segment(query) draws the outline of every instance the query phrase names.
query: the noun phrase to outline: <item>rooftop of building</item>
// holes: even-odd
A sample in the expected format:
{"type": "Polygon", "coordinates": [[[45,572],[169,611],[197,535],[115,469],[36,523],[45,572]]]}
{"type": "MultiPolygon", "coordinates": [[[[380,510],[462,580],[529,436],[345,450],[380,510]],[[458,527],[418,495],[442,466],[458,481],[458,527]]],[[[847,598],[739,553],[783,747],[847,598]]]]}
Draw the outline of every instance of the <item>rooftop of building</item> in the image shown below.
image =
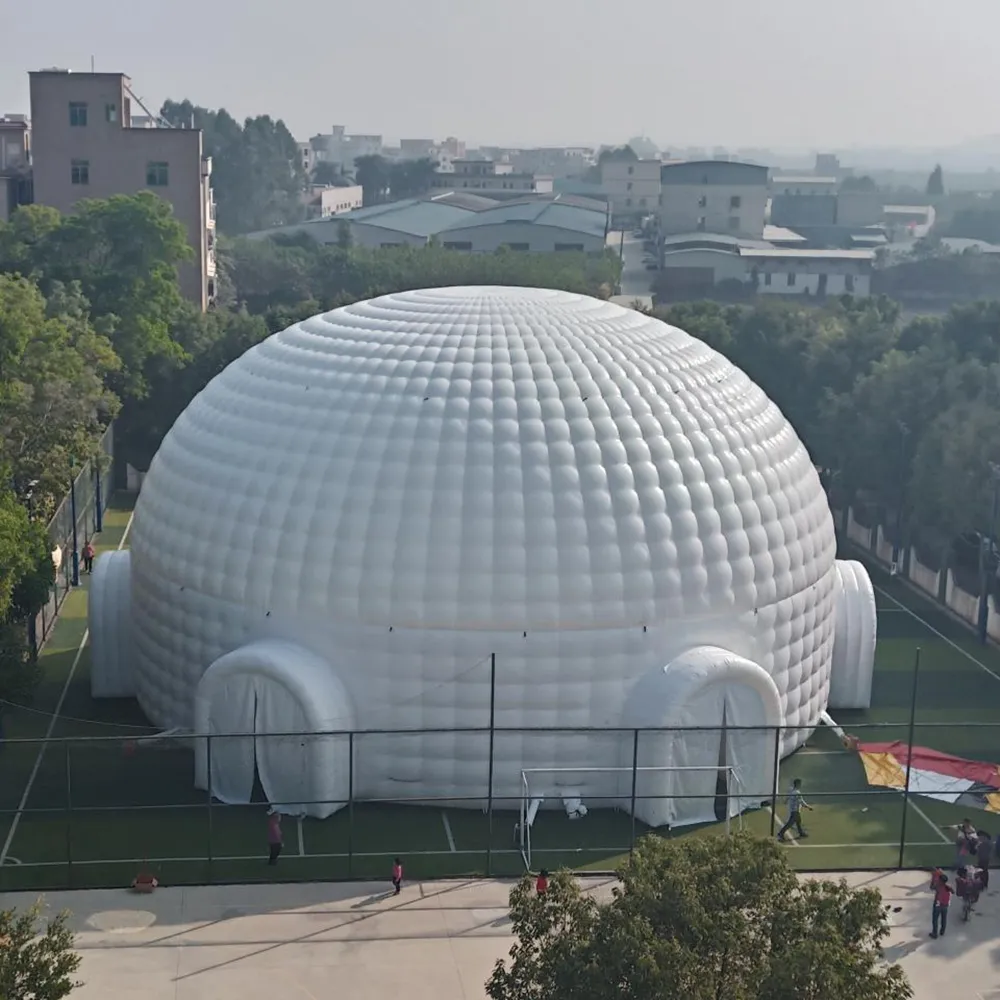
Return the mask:
{"type": "Polygon", "coordinates": [[[808,259],[873,261],[876,255],[873,251],[865,249],[807,249],[767,247],[740,247],[739,254],[744,257],[780,259],[808,259]]]}
{"type": "Polygon", "coordinates": [[[551,199],[509,202],[490,209],[483,210],[447,226],[447,232],[487,226],[528,223],[535,225],[557,228],[603,239],[606,231],[607,217],[604,207],[593,208],[555,198],[551,199]]]}

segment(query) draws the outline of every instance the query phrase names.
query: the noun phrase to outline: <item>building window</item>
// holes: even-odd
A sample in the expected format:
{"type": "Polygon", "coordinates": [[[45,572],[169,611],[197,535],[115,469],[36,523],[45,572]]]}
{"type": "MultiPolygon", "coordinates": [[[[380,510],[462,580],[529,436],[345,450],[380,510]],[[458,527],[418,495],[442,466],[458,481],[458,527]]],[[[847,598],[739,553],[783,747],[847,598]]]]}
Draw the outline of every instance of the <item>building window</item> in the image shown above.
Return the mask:
{"type": "Polygon", "coordinates": [[[739,209],[741,206],[741,196],[734,195],[730,197],[730,209],[739,209]]]}
{"type": "Polygon", "coordinates": [[[630,191],[633,189],[633,184],[631,181],[627,182],[627,190],[630,191]]]}
{"type": "Polygon", "coordinates": [[[791,287],[796,284],[796,274],[793,272],[789,272],[786,277],[787,279],[787,286],[791,287]]]}
{"type": "Polygon", "coordinates": [[[855,286],[854,275],[848,273],[845,277],[845,290],[848,292],[854,292],[855,286]]]}
{"type": "Polygon", "coordinates": [[[764,282],[765,286],[770,286],[772,281],[772,276],[771,272],[766,272],[764,276],[764,282]]]}
{"type": "Polygon", "coordinates": [[[71,127],[87,127],[88,119],[87,111],[89,106],[83,102],[69,102],[69,123],[71,127]]]}
{"type": "Polygon", "coordinates": [[[71,183],[74,185],[89,185],[89,160],[77,160],[75,159],[71,161],[71,183]]]}
{"type": "Polygon", "coordinates": [[[707,208],[707,195],[701,195],[698,200],[698,208],[707,208]]]}
{"type": "Polygon", "coordinates": [[[152,187],[164,187],[169,185],[169,174],[168,163],[152,161],[147,164],[146,179],[147,186],[152,187]]]}
{"type": "Polygon", "coordinates": [[[634,168],[633,166],[629,166],[627,171],[630,176],[634,173],[634,168]]]}
{"type": "Polygon", "coordinates": [[[704,185],[708,185],[708,176],[707,174],[703,174],[701,179],[701,183],[704,185]]]}
{"type": "Polygon", "coordinates": [[[696,230],[704,232],[707,228],[707,222],[705,216],[698,216],[696,230]]]}
{"type": "Polygon", "coordinates": [[[583,252],[584,249],[584,245],[580,243],[554,243],[554,252],[583,252]]]}
{"type": "Polygon", "coordinates": [[[639,200],[640,207],[646,207],[647,203],[647,201],[646,197],[641,197],[639,200]]]}
{"type": "Polygon", "coordinates": [[[737,216],[730,216],[728,220],[728,227],[730,231],[739,231],[740,227],[740,218],[737,216]]]}
{"type": "Polygon", "coordinates": [[[471,241],[446,241],[442,244],[445,249],[459,251],[472,251],[472,245],[471,241]]]}
{"type": "Polygon", "coordinates": [[[117,106],[113,103],[105,104],[105,118],[108,123],[116,123],[118,119],[117,106]]]}
{"type": "Polygon", "coordinates": [[[505,245],[512,251],[529,251],[529,244],[520,242],[512,242],[505,245]]]}

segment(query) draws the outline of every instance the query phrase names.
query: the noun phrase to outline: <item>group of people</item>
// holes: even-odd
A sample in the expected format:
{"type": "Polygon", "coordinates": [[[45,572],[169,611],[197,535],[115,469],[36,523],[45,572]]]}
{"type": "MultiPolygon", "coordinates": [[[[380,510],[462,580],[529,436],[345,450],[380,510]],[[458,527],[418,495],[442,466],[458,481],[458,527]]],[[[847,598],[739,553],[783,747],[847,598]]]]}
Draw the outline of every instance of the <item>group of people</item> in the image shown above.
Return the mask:
{"type": "Polygon", "coordinates": [[[990,867],[995,845],[991,835],[986,831],[977,829],[969,818],[965,818],[959,825],[949,828],[956,831],[956,873],[955,888],[951,886],[947,874],[936,868],[932,874],[930,887],[933,894],[931,939],[945,936],[951,899],[954,894],[963,901],[967,914],[978,899],[980,893],[988,889],[990,867]]]}
{"type": "MultiPolygon", "coordinates": [[[[276,866],[283,847],[283,835],[281,825],[281,813],[273,808],[268,811],[267,837],[269,849],[267,862],[269,866],[276,866]]],[[[400,895],[403,879],[403,866],[400,857],[394,857],[391,873],[391,882],[394,890],[393,895],[400,895]]]]}

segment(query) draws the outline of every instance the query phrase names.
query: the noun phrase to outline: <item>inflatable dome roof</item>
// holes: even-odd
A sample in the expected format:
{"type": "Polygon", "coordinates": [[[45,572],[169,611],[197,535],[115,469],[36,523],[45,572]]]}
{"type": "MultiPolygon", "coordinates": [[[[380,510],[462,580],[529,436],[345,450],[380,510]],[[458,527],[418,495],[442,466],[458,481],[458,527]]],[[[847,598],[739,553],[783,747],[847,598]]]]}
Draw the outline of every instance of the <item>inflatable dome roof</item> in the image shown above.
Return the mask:
{"type": "Polygon", "coordinates": [[[224,370],[185,410],[159,449],[138,502],[132,542],[136,573],[147,563],[167,581],[232,605],[282,610],[352,623],[452,629],[567,629],[624,627],[679,617],[753,610],[802,592],[833,567],[835,540],[827,501],[807,452],[779,410],[747,376],[699,340],[642,313],[580,295],[527,288],[455,287],[389,295],[315,316],[267,339],[224,370]]]}

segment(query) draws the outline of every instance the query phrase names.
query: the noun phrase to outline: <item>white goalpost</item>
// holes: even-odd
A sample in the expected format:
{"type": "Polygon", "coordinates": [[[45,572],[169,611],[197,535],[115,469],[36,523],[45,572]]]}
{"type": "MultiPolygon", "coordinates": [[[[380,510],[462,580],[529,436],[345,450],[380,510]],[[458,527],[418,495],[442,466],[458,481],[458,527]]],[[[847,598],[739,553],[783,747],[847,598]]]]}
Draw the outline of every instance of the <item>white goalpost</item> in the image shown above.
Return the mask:
{"type": "MultiPolygon", "coordinates": [[[[561,802],[567,816],[572,820],[580,820],[587,816],[588,809],[582,798],[579,788],[591,774],[606,776],[608,794],[590,796],[604,803],[614,802],[617,808],[626,805],[626,811],[631,805],[631,790],[622,793],[621,787],[613,778],[626,779],[630,787],[634,774],[647,773],[696,772],[711,772],[716,775],[725,774],[727,807],[733,800],[740,802],[744,797],[738,768],[730,765],[712,765],[567,768],[530,768],[521,770],[521,792],[518,821],[514,832],[526,869],[531,869],[532,840],[531,833],[538,811],[547,799],[555,799],[561,802]]],[[[731,831],[731,809],[726,807],[725,826],[727,836],[731,831]]],[[[747,806],[741,806],[737,812],[738,826],[742,830],[743,822],[742,811],[747,806]]],[[[599,845],[603,847],[619,847],[622,845],[599,845]]]]}

